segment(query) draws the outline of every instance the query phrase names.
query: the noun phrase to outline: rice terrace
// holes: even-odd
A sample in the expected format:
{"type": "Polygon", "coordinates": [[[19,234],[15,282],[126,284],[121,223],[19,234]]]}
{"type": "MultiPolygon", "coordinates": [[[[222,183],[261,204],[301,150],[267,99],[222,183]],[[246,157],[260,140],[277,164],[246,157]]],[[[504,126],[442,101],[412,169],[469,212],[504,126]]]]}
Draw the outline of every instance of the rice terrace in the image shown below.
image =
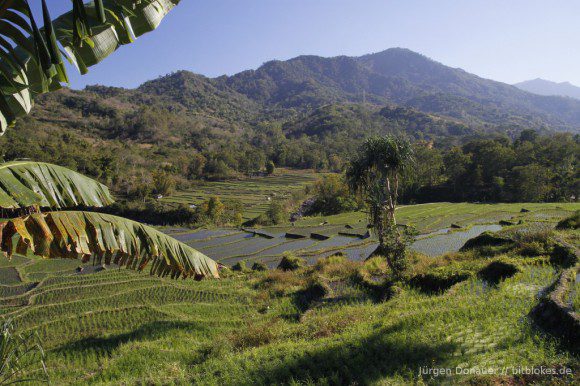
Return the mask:
{"type": "Polygon", "coordinates": [[[556,10],[517,0],[511,3],[323,0],[294,2],[142,0],[48,1],[0,0],[0,385],[529,385],[580,385],[580,88],[567,81],[556,83],[536,76],[580,82],[570,29],[580,8],[574,1],[562,1],[556,10]],[[401,46],[412,46],[452,64],[448,66],[401,46]],[[314,50],[329,56],[296,55],[314,50]],[[529,20],[542,20],[543,33],[529,20]]]}

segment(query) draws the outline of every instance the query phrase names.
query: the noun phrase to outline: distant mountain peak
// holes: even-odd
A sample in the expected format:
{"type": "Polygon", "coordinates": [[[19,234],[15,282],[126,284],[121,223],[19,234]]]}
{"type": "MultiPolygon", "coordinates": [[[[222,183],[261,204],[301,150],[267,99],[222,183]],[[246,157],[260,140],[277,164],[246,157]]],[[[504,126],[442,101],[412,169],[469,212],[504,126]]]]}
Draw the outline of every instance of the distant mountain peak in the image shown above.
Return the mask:
{"type": "Polygon", "coordinates": [[[560,82],[555,82],[539,78],[536,79],[525,81],[513,85],[525,91],[540,95],[551,96],[563,96],[580,99],[580,87],[574,85],[568,81],[560,82]]]}

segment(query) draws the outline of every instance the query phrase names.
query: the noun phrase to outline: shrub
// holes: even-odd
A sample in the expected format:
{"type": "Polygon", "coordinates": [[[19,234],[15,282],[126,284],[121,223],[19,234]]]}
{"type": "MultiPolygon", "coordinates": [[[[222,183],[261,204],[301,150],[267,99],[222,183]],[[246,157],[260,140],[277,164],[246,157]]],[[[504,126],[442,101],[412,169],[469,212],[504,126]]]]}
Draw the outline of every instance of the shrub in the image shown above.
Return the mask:
{"type": "Polygon", "coordinates": [[[538,241],[533,241],[529,242],[525,242],[520,244],[517,249],[517,254],[524,256],[531,256],[529,257],[545,255],[550,253],[549,248],[545,244],[538,241]]]}
{"type": "Polygon", "coordinates": [[[354,195],[350,191],[345,181],[343,176],[333,174],[323,177],[323,179],[316,182],[313,190],[314,200],[308,209],[306,214],[311,215],[316,214],[329,215],[356,210],[359,206],[354,195]]]}
{"type": "Polygon", "coordinates": [[[580,228],[580,209],[573,214],[573,215],[562,220],[557,224],[556,228],[561,230],[570,229],[576,230],[580,228]]]}
{"type": "Polygon", "coordinates": [[[356,284],[362,286],[365,290],[370,291],[374,298],[381,300],[388,298],[388,297],[385,291],[388,280],[388,276],[390,270],[385,259],[381,257],[377,256],[369,259],[356,269],[351,276],[351,280],[356,284]]]}
{"type": "Polygon", "coordinates": [[[492,232],[487,231],[469,240],[465,243],[461,249],[463,251],[480,247],[485,246],[500,246],[512,243],[512,240],[506,237],[500,236],[492,232]]]}
{"type": "Polygon", "coordinates": [[[573,246],[569,245],[564,245],[559,243],[554,246],[552,253],[550,257],[550,263],[562,266],[566,268],[576,265],[578,261],[578,257],[575,250],[573,246]]]}
{"type": "Polygon", "coordinates": [[[352,275],[357,266],[361,264],[350,260],[340,253],[338,254],[319,259],[315,265],[314,269],[326,277],[335,279],[340,278],[346,278],[352,275]]]}
{"type": "Polygon", "coordinates": [[[444,292],[445,291],[455,284],[468,279],[474,274],[471,271],[462,267],[458,267],[457,265],[451,265],[449,266],[436,268],[427,273],[418,274],[412,277],[410,281],[411,285],[423,292],[431,294],[444,292]]]}
{"type": "Polygon", "coordinates": [[[259,225],[264,226],[277,225],[286,221],[287,217],[287,212],[285,207],[283,203],[278,200],[274,200],[270,202],[268,209],[263,213],[254,219],[247,222],[243,225],[252,226],[259,225]]]}
{"type": "Polygon", "coordinates": [[[139,202],[131,202],[123,201],[117,202],[110,206],[102,208],[91,209],[103,213],[113,214],[114,215],[153,225],[188,225],[198,222],[198,216],[196,212],[185,205],[180,205],[176,208],[164,204],[156,200],[155,201],[139,202]]]}
{"type": "Polygon", "coordinates": [[[283,296],[298,289],[304,285],[305,285],[306,281],[303,277],[298,275],[295,272],[289,271],[271,270],[256,284],[256,288],[267,291],[271,296],[283,296]]]}
{"type": "Polygon", "coordinates": [[[499,259],[491,262],[488,265],[478,272],[479,277],[493,285],[496,285],[500,282],[514,275],[520,271],[519,266],[515,262],[508,260],[503,260],[499,259]]]}
{"type": "Polygon", "coordinates": [[[266,165],[266,172],[268,175],[272,175],[275,171],[275,165],[273,161],[268,161],[266,165]]]}
{"type": "Polygon", "coordinates": [[[243,272],[247,272],[248,270],[246,263],[244,260],[240,260],[242,261],[239,261],[231,267],[233,271],[243,272]]]}
{"type": "Polygon", "coordinates": [[[300,293],[302,299],[309,303],[320,299],[326,296],[332,292],[332,291],[329,285],[319,277],[309,279],[306,286],[300,293]]]}
{"type": "Polygon", "coordinates": [[[162,195],[166,195],[170,194],[174,192],[176,183],[174,177],[170,174],[162,170],[157,170],[153,175],[153,187],[154,187],[153,191],[158,194],[162,195]]]}
{"type": "Polygon", "coordinates": [[[292,252],[285,252],[277,268],[284,271],[293,271],[303,267],[306,265],[306,261],[302,258],[298,257],[292,252]]]}
{"type": "Polygon", "coordinates": [[[237,349],[245,349],[255,347],[259,347],[271,343],[281,335],[279,331],[283,328],[283,324],[277,319],[273,319],[260,324],[252,323],[247,323],[244,327],[239,329],[228,337],[233,347],[237,349]]]}
{"type": "Polygon", "coordinates": [[[251,269],[254,271],[267,271],[268,269],[268,267],[262,262],[254,262],[251,269]]]}
{"type": "Polygon", "coordinates": [[[270,203],[268,210],[266,212],[266,216],[269,224],[274,225],[280,224],[286,220],[286,214],[287,216],[286,210],[283,204],[279,200],[275,200],[270,203]]]}

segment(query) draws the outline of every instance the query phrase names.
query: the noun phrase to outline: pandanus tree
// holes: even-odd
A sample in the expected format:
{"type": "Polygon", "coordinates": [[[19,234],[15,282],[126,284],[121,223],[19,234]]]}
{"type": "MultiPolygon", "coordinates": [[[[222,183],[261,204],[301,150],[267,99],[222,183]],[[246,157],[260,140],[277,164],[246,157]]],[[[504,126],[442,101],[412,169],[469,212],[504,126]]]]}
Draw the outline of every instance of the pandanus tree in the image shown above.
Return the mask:
{"type": "Polygon", "coordinates": [[[379,245],[375,253],[386,257],[389,266],[394,273],[399,274],[404,267],[406,243],[406,238],[397,225],[396,216],[396,211],[402,172],[413,163],[413,151],[410,142],[403,138],[388,135],[383,137],[371,137],[364,142],[349,164],[346,172],[347,180],[352,191],[361,196],[366,203],[370,225],[378,237],[379,245]]]}
{"type": "Polygon", "coordinates": [[[71,11],[60,16],[53,20],[46,0],[0,0],[0,135],[19,117],[29,113],[33,105],[33,100],[36,95],[60,89],[68,80],[63,57],[76,67],[81,74],[88,72],[88,68],[104,59],[122,45],[133,42],[135,38],[157,28],[164,16],[181,0],[95,0],[85,4],[82,0],[71,0],[71,11]],[[41,5],[43,26],[39,26],[30,7],[41,5]]]}

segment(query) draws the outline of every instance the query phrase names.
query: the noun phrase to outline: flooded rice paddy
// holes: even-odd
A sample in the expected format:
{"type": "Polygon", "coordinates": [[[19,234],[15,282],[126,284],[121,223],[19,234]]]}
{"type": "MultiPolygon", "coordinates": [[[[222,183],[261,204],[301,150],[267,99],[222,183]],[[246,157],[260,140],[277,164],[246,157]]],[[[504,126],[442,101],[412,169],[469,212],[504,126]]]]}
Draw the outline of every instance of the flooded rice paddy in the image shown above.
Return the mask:
{"type": "MultiPolygon", "coordinates": [[[[253,233],[253,230],[239,230],[225,229],[190,231],[181,231],[173,236],[215,260],[224,264],[231,265],[242,260],[249,261],[261,261],[272,267],[277,265],[282,256],[286,252],[292,252],[304,258],[311,264],[320,258],[332,255],[340,252],[350,259],[358,261],[364,260],[372,254],[378,245],[377,241],[372,237],[364,237],[365,229],[344,229],[330,226],[326,229],[321,226],[308,229],[298,229],[292,232],[287,232],[282,229],[273,228],[260,230],[263,235],[253,233]]],[[[411,246],[412,249],[429,256],[435,256],[450,252],[458,251],[466,241],[486,231],[501,231],[502,226],[495,224],[479,224],[463,229],[443,228],[430,233],[419,235],[411,246]]]]}

